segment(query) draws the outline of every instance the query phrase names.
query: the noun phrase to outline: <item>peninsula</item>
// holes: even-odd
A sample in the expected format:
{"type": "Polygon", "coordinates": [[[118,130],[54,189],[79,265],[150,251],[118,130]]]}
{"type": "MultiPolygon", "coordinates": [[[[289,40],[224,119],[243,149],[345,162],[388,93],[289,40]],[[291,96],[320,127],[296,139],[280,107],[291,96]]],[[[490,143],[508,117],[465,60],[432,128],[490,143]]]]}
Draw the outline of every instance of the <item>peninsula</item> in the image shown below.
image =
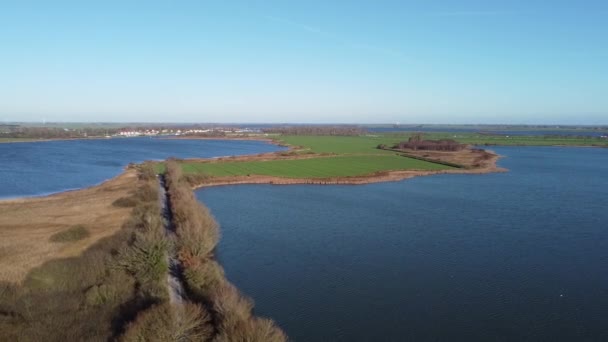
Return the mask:
{"type": "MultiPolygon", "coordinates": [[[[158,325],[181,336],[261,336],[262,340],[285,341],[285,334],[270,320],[252,315],[253,304],[224,278],[222,268],[213,256],[219,228],[205,207],[196,202],[191,190],[202,187],[237,184],[360,184],[401,180],[413,177],[441,174],[477,174],[507,171],[497,166],[500,156],[493,152],[441,136],[436,140],[419,137],[415,146],[403,142],[412,136],[386,134],[324,135],[265,135],[222,137],[226,139],[255,139],[285,146],[286,150],[264,154],[203,159],[174,159],[128,166],[122,174],[97,186],[43,197],[0,201],[0,228],[3,238],[0,242],[0,329],[2,338],[13,339],[51,336],[55,339],[85,339],[92,336],[130,341],[159,335],[158,325]],[[165,175],[171,220],[176,228],[175,238],[163,237],[157,174],[165,175]],[[184,288],[185,297],[176,304],[166,277],[174,272],[184,288]],[[45,314],[60,311],[65,313],[59,316],[45,314]],[[175,261],[180,266],[174,271],[175,261]]],[[[210,137],[188,137],[206,139],[210,137]]]]}

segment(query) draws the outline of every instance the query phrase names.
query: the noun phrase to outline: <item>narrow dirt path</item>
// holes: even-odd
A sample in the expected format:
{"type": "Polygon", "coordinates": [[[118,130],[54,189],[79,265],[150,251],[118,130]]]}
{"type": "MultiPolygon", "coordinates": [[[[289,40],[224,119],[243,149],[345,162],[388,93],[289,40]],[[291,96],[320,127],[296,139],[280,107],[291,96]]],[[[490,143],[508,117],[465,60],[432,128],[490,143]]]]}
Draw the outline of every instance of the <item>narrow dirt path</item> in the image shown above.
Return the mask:
{"type": "Polygon", "coordinates": [[[172,214],[164,177],[163,175],[159,175],[159,198],[163,223],[165,230],[165,237],[169,240],[170,244],[169,252],[167,258],[169,269],[167,279],[170,302],[172,305],[181,306],[188,299],[183,285],[182,276],[182,267],[180,262],[176,255],[174,247],[177,239],[176,234],[175,227],[173,223],[172,214]]]}

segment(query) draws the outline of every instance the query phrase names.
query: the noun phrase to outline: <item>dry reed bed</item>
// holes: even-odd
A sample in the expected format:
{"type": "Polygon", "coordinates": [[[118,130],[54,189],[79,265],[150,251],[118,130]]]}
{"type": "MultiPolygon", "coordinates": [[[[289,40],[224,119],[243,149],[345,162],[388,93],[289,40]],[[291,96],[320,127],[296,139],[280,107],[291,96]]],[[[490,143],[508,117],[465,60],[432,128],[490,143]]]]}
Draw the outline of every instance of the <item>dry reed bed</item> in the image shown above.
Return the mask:
{"type": "Polygon", "coordinates": [[[95,187],[43,197],[0,201],[0,281],[19,282],[23,281],[30,270],[41,265],[48,260],[59,258],[76,257],[99,240],[115,234],[129,215],[131,208],[118,207],[111,205],[114,201],[136,190],[137,184],[137,171],[129,168],[121,175],[95,187]],[[82,225],[89,233],[88,237],[69,243],[52,242],[48,237],[70,229],[77,225],[82,225]]]}
{"type": "MultiPolygon", "coordinates": [[[[131,213],[115,233],[99,240],[76,257],[55,259],[47,262],[29,272],[21,283],[7,282],[0,283],[0,341],[97,341],[117,339],[139,312],[166,302],[168,297],[165,281],[167,269],[165,254],[167,246],[162,234],[156,180],[152,168],[148,166],[132,172],[137,176],[130,179],[134,190],[122,197],[114,198],[114,206],[131,213]]],[[[71,234],[67,240],[74,239],[71,234]]]]}

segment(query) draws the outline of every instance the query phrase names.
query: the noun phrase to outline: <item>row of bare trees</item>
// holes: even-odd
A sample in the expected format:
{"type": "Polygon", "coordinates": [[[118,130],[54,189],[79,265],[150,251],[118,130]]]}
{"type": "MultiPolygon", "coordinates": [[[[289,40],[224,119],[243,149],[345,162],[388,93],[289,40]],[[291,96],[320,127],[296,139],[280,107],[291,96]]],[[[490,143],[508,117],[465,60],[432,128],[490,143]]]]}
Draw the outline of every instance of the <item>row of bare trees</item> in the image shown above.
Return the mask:
{"type": "Polygon", "coordinates": [[[400,142],[394,146],[394,148],[401,149],[421,150],[434,151],[459,151],[464,149],[468,145],[459,143],[456,141],[451,139],[429,140],[425,140],[422,138],[422,134],[415,134],[406,141],[400,142]]]}
{"type": "Polygon", "coordinates": [[[260,318],[253,315],[253,302],[244,296],[225,278],[223,269],[215,259],[214,250],[219,240],[219,227],[207,208],[197,201],[187,181],[182,174],[181,166],[176,160],[171,160],[166,163],[165,180],[177,238],[174,248],[183,267],[183,278],[190,301],[179,314],[180,319],[176,319],[175,309],[165,303],[140,314],[125,336],[126,341],[136,341],[161,338],[167,340],[233,341],[256,341],[281,342],[286,341],[286,336],[271,319],[260,318]]]}

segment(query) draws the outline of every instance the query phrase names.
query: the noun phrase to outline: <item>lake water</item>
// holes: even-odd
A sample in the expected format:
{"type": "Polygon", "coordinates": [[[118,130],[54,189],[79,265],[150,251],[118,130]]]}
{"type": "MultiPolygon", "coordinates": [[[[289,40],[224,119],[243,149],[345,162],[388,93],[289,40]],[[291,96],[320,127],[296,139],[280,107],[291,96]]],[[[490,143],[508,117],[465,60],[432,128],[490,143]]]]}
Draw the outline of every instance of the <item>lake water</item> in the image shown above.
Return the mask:
{"type": "Polygon", "coordinates": [[[222,238],[218,253],[229,279],[256,302],[256,314],[274,318],[295,341],[608,341],[608,149],[536,147],[495,147],[496,152],[506,156],[499,164],[511,170],[507,173],[482,175],[442,175],[417,178],[399,182],[352,186],[305,186],[240,185],[205,189],[197,192],[198,198],[208,205],[222,226],[222,238]]]}
{"type": "Polygon", "coordinates": [[[162,139],[154,138],[129,138],[127,139],[109,139],[35,142],[23,143],[0,143],[0,198],[7,198],[39,195],[85,187],[97,184],[121,173],[125,166],[132,162],[142,162],[146,160],[162,160],[172,156],[180,158],[211,157],[251,154],[281,150],[282,147],[259,141],[162,139]]]}

